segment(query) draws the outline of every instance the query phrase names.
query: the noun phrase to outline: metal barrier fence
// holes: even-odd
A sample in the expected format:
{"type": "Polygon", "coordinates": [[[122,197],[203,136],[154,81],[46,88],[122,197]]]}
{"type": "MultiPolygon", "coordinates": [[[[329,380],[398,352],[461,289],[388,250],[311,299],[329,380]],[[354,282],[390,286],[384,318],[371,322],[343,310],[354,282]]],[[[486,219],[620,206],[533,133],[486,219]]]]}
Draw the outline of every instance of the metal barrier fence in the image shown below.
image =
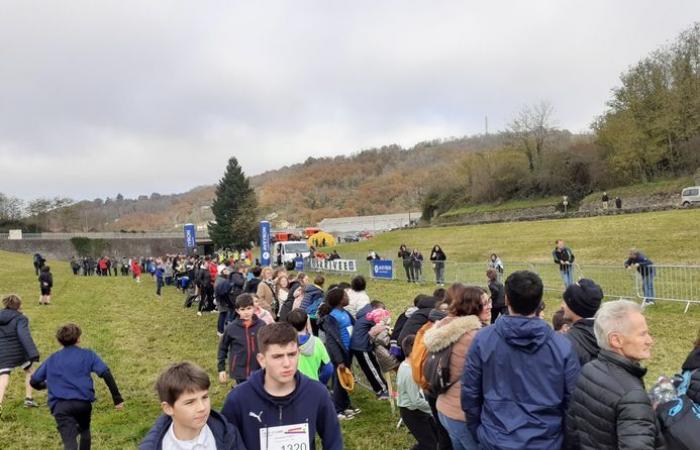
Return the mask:
{"type": "MultiPolygon", "coordinates": [[[[180,238],[184,239],[184,234],[181,230],[177,232],[93,232],[69,232],[63,233],[59,232],[31,233],[22,233],[22,239],[68,240],[74,237],[85,237],[93,239],[138,239],[161,238],[180,238]]],[[[209,238],[208,230],[196,230],[197,238],[209,238]]],[[[9,233],[0,233],[0,239],[9,239],[9,233]]]]}
{"type": "MultiPolygon", "coordinates": [[[[600,285],[607,298],[623,298],[630,299],[679,302],[686,303],[685,312],[687,312],[691,304],[700,304],[700,266],[687,266],[655,265],[655,276],[653,282],[653,292],[644,292],[644,281],[635,269],[625,269],[623,265],[616,266],[608,265],[582,265],[576,264],[572,267],[573,279],[590,278],[600,285]]],[[[545,291],[561,292],[565,289],[558,265],[551,263],[536,263],[508,262],[501,277],[503,281],[512,273],[519,270],[531,270],[542,278],[545,291]]],[[[485,287],[487,283],[486,273],[487,263],[477,263],[444,261],[444,283],[461,282],[485,287]]],[[[417,283],[437,283],[437,272],[431,261],[424,261],[420,271],[406,271],[401,260],[393,259],[393,280],[407,282],[410,276],[417,283]]],[[[344,260],[354,259],[356,263],[354,272],[371,277],[371,262],[366,260],[366,255],[346,254],[344,260]]],[[[309,269],[313,270],[326,271],[321,269],[309,269]]]]}

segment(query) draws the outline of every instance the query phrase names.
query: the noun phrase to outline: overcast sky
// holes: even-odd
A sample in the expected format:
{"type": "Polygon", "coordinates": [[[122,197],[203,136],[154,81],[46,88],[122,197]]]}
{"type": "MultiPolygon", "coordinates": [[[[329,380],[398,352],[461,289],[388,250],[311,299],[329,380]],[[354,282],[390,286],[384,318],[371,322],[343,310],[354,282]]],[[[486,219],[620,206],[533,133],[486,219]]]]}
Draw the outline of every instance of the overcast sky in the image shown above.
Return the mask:
{"type": "Polygon", "coordinates": [[[621,72],[658,47],[668,43],[700,17],[700,1],[561,1],[364,1],[132,1],[60,1],[0,0],[0,191],[26,199],[58,195],[81,199],[186,191],[197,185],[216,183],[230,156],[235,155],[249,176],[315,156],[349,154],[365,148],[397,143],[407,147],[424,140],[481,133],[488,114],[490,131],[501,129],[522,106],[548,99],[553,105],[558,126],[582,132],[604,108],[621,72]]]}

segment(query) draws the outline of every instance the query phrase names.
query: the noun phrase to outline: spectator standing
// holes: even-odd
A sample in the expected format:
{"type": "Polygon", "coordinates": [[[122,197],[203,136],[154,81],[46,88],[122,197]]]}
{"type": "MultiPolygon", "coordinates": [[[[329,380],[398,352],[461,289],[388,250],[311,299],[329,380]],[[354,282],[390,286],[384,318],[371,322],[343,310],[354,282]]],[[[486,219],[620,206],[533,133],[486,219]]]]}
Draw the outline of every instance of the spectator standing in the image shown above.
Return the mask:
{"type": "Polygon", "coordinates": [[[433,265],[437,285],[444,286],[445,266],[446,256],[444,252],[439,245],[435,245],[431,251],[430,258],[429,258],[433,265]]]}
{"type": "Polygon", "coordinates": [[[507,314],[507,307],[505,301],[505,287],[498,279],[498,273],[495,269],[491,268],[486,271],[488,282],[488,288],[490,292],[490,296],[492,301],[491,324],[493,324],[501,314],[507,314]]]}
{"type": "Polygon", "coordinates": [[[560,275],[564,284],[565,288],[572,284],[574,275],[573,264],[575,260],[575,256],[571,249],[565,245],[565,242],[561,239],[557,239],[555,248],[552,252],[554,263],[559,265],[560,275]]]}
{"type": "Polygon", "coordinates": [[[478,445],[467,427],[465,416],[461,403],[460,395],[462,374],[465,369],[465,359],[474,338],[484,322],[490,322],[491,301],[483,289],[475,286],[465,286],[459,283],[455,283],[446,291],[449,302],[448,316],[437,322],[425,332],[424,339],[426,350],[432,354],[437,353],[450,347],[449,364],[449,371],[447,379],[447,388],[441,392],[430,392],[438,397],[436,405],[440,422],[447,431],[452,442],[453,450],[466,450],[477,449],[478,445]]]}
{"type": "Polygon", "coordinates": [[[655,304],[655,291],[654,280],[656,273],[656,271],[652,261],[645,256],[642,252],[634,248],[629,251],[628,259],[625,261],[624,265],[626,269],[636,269],[641,278],[645,306],[655,304]]]}
{"type": "Polygon", "coordinates": [[[598,356],[599,349],[594,332],[594,317],[600,306],[604,295],[599,285],[588,279],[582,279],[577,283],[573,284],[567,288],[563,294],[563,300],[561,305],[563,312],[563,319],[571,322],[566,335],[578,357],[581,367],[598,356]]]}
{"type": "Polygon", "coordinates": [[[415,336],[409,334],[402,343],[402,349],[406,358],[399,367],[397,375],[397,382],[398,398],[397,403],[401,417],[406,426],[417,442],[410,450],[435,450],[437,441],[437,434],[436,425],[431,413],[431,409],[420,388],[415,382],[412,377],[411,361],[410,357],[415,336]]]}
{"type": "Polygon", "coordinates": [[[401,258],[402,262],[405,272],[407,280],[410,283],[414,281],[413,270],[412,255],[411,251],[407,248],[405,244],[402,244],[399,249],[398,253],[398,257],[401,258]]]}
{"type": "Polygon", "coordinates": [[[504,266],[502,261],[500,257],[496,254],[492,253],[489,260],[488,268],[495,269],[498,275],[497,280],[502,283],[502,279],[504,272],[504,266]]]}
{"type": "Polygon", "coordinates": [[[602,208],[605,212],[606,211],[608,210],[609,202],[609,197],[607,193],[608,192],[603,192],[603,193],[601,200],[602,204],[602,208]]]}
{"type": "Polygon", "coordinates": [[[615,199],[615,205],[618,210],[622,208],[622,200],[618,195],[615,199]]]}
{"type": "Polygon", "coordinates": [[[568,340],[535,315],[542,301],[543,287],[540,276],[528,271],[518,271],[511,274],[506,281],[505,286],[509,315],[501,317],[494,325],[482,329],[474,338],[468,354],[462,379],[461,405],[466,414],[468,426],[473,437],[483,449],[561,448],[564,443],[564,418],[572,391],[580,371],[578,360],[568,340]]]}
{"type": "Polygon", "coordinates": [[[355,318],[360,310],[370,303],[370,298],[366,291],[366,279],[361,275],[357,275],[352,278],[350,285],[350,289],[346,290],[349,299],[349,303],[346,310],[355,318]]]}
{"type": "Polygon", "coordinates": [[[567,416],[567,446],[578,449],[632,449],[639,450],[663,448],[664,444],[650,399],[646,392],[642,378],[647,371],[639,363],[651,357],[652,340],[640,306],[632,301],[620,300],[602,304],[595,317],[595,333],[600,350],[598,358],[584,366],[578,379],[567,416]]]}

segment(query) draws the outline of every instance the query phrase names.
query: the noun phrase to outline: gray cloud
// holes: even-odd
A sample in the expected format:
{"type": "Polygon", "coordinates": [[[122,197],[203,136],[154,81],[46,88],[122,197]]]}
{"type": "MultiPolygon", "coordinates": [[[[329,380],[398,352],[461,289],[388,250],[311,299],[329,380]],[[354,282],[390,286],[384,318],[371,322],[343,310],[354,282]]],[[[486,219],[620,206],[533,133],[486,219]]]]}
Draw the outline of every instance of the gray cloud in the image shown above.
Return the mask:
{"type": "Polygon", "coordinates": [[[604,106],[622,71],[659,46],[671,40],[700,13],[700,3],[689,1],[549,1],[536,2],[500,1],[479,3],[438,1],[336,2],[286,1],[269,2],[3,1],[0,27],[0,191],[26,198],[44,195],[67,195],[77,199],[156,192],[182,192],[196,185],[213,183],[221,176],[228,157],[235,154],[249,175],[316,156],[340,154],[392,143],[408,146],[422,140],[482,132],[486,113],[492,130],[502,128],[521,106],[546,99],[552,102],[559,126],[583,132],[604,106]]]}

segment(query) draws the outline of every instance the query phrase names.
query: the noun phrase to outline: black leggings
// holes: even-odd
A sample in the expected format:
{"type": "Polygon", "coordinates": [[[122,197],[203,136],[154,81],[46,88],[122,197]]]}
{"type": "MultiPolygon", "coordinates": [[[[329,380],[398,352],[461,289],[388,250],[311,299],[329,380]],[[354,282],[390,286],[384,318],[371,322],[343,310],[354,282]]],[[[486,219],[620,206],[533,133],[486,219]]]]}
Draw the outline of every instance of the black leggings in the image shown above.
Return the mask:
{"type": "Polygon", "coordinates": [[[353,350],[353,356],[357,361],[375,393],[377,395],[388,391],[387,383],[383,375],[379,364],[373,352],[364,352],[353,350]]]}

